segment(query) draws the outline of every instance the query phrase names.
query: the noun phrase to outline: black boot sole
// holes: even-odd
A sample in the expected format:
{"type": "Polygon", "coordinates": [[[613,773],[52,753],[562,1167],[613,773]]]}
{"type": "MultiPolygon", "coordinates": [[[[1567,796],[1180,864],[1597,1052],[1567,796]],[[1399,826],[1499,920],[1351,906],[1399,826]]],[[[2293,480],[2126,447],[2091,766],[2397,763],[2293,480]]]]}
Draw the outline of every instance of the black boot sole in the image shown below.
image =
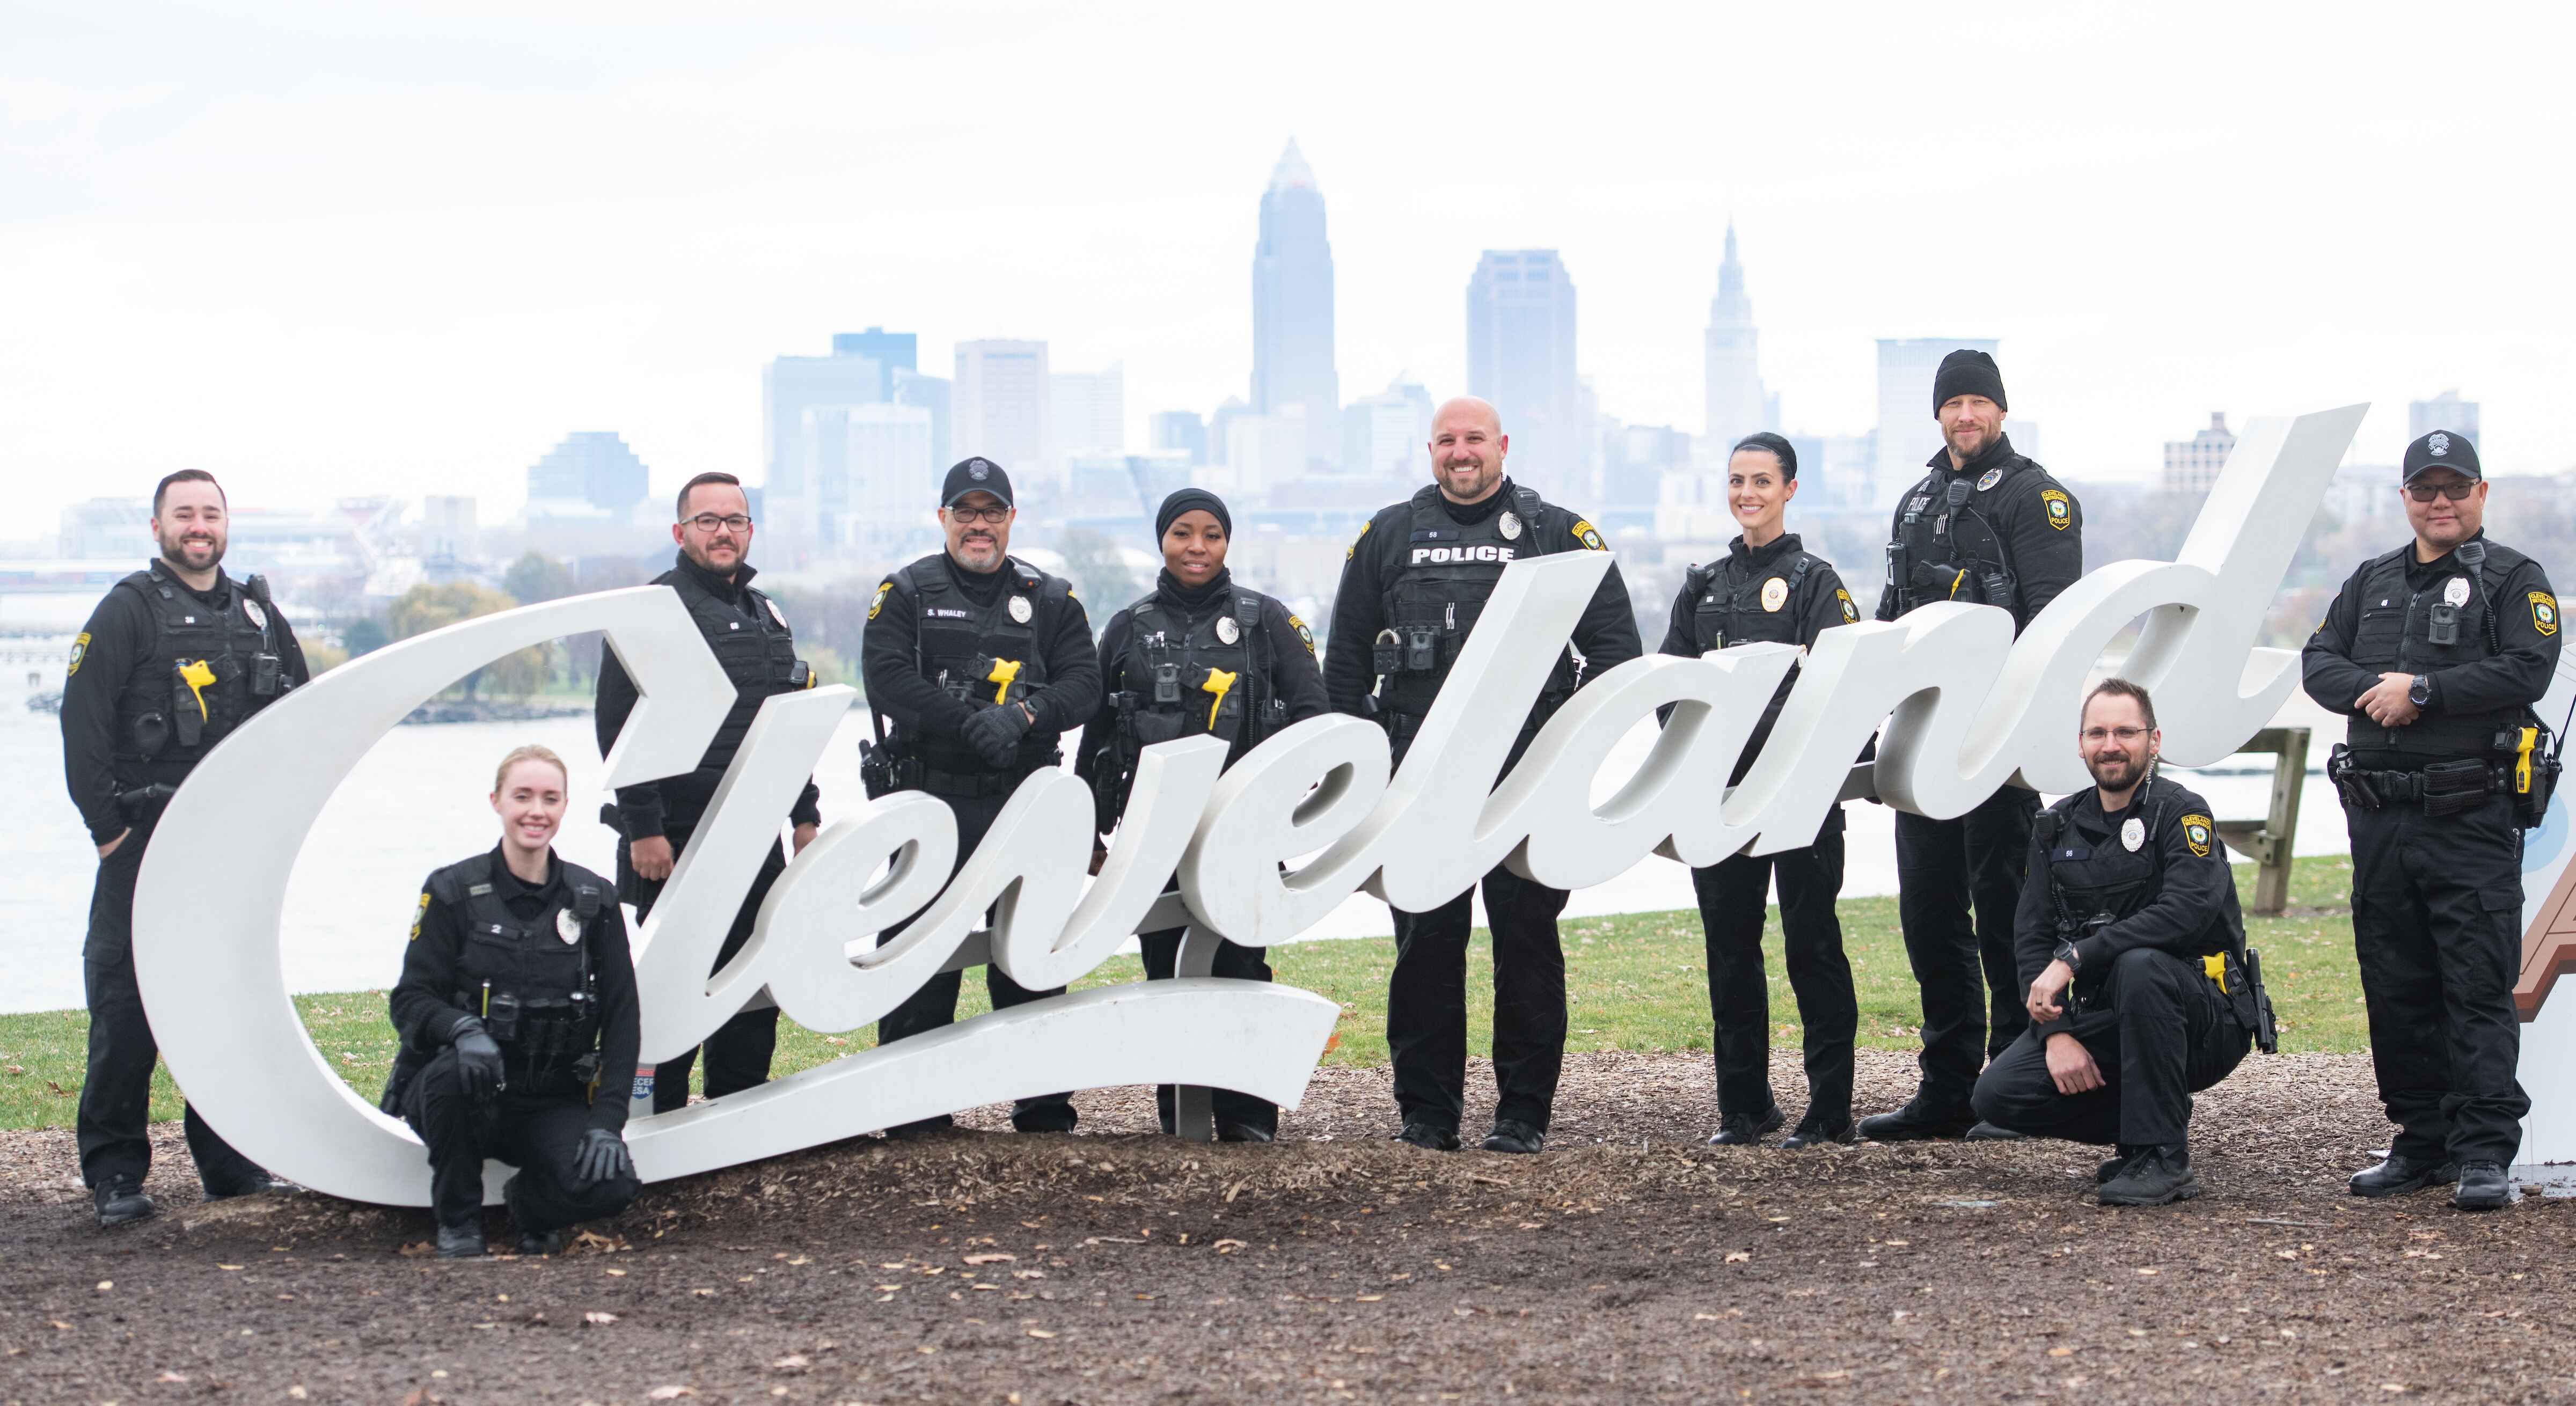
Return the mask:
{"type": "Polygon", "coordinates": [[[2203,1194],[2203,1188],[2194,1177],[2177,1185],[2164,1194],[2152,1196],[2114,1194],[2107,1184],[2097,1196],[2097,1204],[2105,1206],[2149,1207],[2166,1205],[2198,1198],[2203,1194]]]}
{"type": "Polygon", "coordinates": [[[2412,1194],[2438,1186],[2455,1184],[2458,1178],[2456,1172],[2429,1171],[2423,1175],[2401,1183],[2381,1185],[2369,1188],[2348,1181],[2347,1187],[2349,1194],[2368,1199],[2378,1199],[2412,1194]]]}

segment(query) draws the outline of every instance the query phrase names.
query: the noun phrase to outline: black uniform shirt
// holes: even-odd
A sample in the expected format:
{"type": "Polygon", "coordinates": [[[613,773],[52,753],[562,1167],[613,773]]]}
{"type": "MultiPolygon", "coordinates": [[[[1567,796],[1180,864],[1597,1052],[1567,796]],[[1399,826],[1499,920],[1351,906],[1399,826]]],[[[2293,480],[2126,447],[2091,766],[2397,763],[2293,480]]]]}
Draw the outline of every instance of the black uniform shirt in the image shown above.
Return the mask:
{"type": "MultiPolygon", "coordinates": [[[[2083,573],[2081,506],[2043,467],[2012,449],[2008,435],[2001,434],[1965,466],[1952,468],[1946,446],[1926,463],[1936,473],[1929,512],[1940,512],[1950,482],[1982,483],[1988,473],[2000,471],[1994,494],[1973,496],[1968,505],[1990,522],[2006,553],[2004,564],[2015,576],[2014,600],[2009,606],[2017,634],[2083,573]]],[[[1874,618],[1885,622],[1898,618],[1899,583],[1891,581],[1884,586],[1874,618]]],[[[1900,499],[1892,516],[1891,541],[1903,536],[1906,502],[1900,499]]]]}
{"type": "MultiPolygon", "coordinates": [[[[900,570],[888,578],[869,614],[863,640],[862,673],[868,705],[911,734],[957,742],[974,706],[945,692],[936,681],[923,675],[917,663],[919,611],[900,570]],[[905,599],[902,608],[884,608],[898,595],[905,599]]],[[[1051,593],[1041,593],[1033,626],[1039,642],[1046,681],[1025,699],[1035,719],[1022,745],[1040,745],[1089,721],[1100,708],[1103,690],[1099,661],[1083,605],[1068,593],[1059,603],[1051,593]]],[[[956,587],[979,609],[990,608],[1006,590],[1010,565],[989,573],[966,570],[944,552],[939,557],[956,587]]]]}
{"type": "MultiPolygon", "coordinates": [[[[1276,598],[1265,596],[1260,629],[1269,670],[1260,690],[1263,699],[1277,698],[1286,704],[1288,725],[1330,712],[1310,630],[1276,598]]],[[[1124,674],[1133,629],[1130,610],[1123,607],[1110,618],[1101,635],[1098,652],[1104,683],[1103,707],[1084,727],[1076,748],[1076,772],[1087,782],[1097,781],[1098,751],[1114,737],[1118,718],[1107,697],[1115,692],[1151,690],[1151,679],[1129,679],[1124,674]]],[[[1222,569],[1207,585],[1194,589],[1184,587],[1166,570],[1159,572],[1155,591],[1161,605],[1195,626],[1231,597],[1231,570],[1222,569]]],[[[1229,766],[1260,740],[1248,734],[1235,740],[1226,760],[1229,766]]]]}
{"type": "MultiPolygon", "coordinates": [[[[2558,608],[2550,583],[2538,561],[2525,557],[2507,568],[2491,555],[2484,570],[2486,595],[2493,603],[2500,652],[2466,663],[2420,670],[2431,682],[2431,702],[2420,710],[2424,718],[2533,706],[2546,694],[2560,652],[2558,608]]],[[[2365,605],[2363,586],[2380,559],[2364,563],[2346,582],[2302,652],[2304,690],[2322,707],[2341,716],[2360,716],[2353,701],[2379,683],[2383,667],[2358,665],[2351,658],[2365,605]]],[[[2402,557],[2409,590],[2425,591],[2466,571],[2452,551],[2427,564],[2409,546],[2402,557]]],[[[2472,540],[2485,540],[2483,529],[2472,540]]]]}
{"type": "MultiPolygon", "coordinates": [[[[137,592],[119,586],[102,599],[74,643],[61,710],[67,788],[95,844],[105,844],[130,826],[116,802],[119,787],[113,769],[120,695],[137,662],[155,643],[160,625],[150,604],[137,592]]],[[[280,659],[282,684],[299,687],[311,678],[306,659],[282,611],[266,611],[280,659]]],[[[229,613],[238,584],[219,570],[213,589],[202,593],[187,587],[158,560],[152,569],[217,615],[229,613]]]]}
{"type": "MultiPolygon", "coordinates": [[[[2093,860],[2107,867],[2133,855],[2145,883],[2116,902],[2114,922],[2076,944],[2079,988],[2091,989],[2107,978],[2120,954],[2135,948],[2157,948],[2188,959],[2234,950],[2243,941],[2241,912],[2227,855],[2204,797],[2159,775],[2137,790],[2123,810],[2104,813],[2098,788],[2089,788],[2058,810],[2067,817],[2047,847],[2041,844],[2045,824],[2035,828],[2015,920],[2016,962],[2023,994],[2053,959],[2060,936],[2060,906],[2051,881],[2093,860]],[[2137,852],[2126,849],[2121,833],[2133,817],[2148,829],[2137,852]]],[[[2078,924],[2093,915],[2096,898],[2071,894],[2065,900],[2068,915],[2078,924]]],[[[2071,1017],[2062,1015],[2056,1024],[2039,1028],[2042,1035],[2073,1027],[2071,1017]]]]}
{"type": "MultiPolygon", "coordinates": [[[[1702,589],[1692,590],[1687,580],[1676,598],[1659,653],[1686,658],[1701,657],[1697,618],[1701,598],[1713,590],[1726,595],[1759,577],[1778,574],[1778,563],[1804,550],[1799,535],[1786,532],[1760,548],[1748,548],[1740,535],[1731,541],[1728,556],[1702,589]]],[[[1857,621],[1857,608],[1834,567],[1817,557],[1775,614],[1789,623],[1781,641],[1808,648],[1824,630],[1857,621]]],[[[1794,665],[1765,706],[1764,714],[1740,754],[1730,784],[1739,784],[1766,742],[1798,674],[1794,665]]],[[[1727,639],[1725,645],[1752,641],[1727,639]]]]}
{"type": "MultiPolygon", "coordinates": [[[[652,780],[617,790],[617,803],[623,834],[632,841],[664,835],[672,800],[679,799],[690,813],[698,809],[706,797],[694,794],[705,784],[692,773],[652,780]],[[691,795],[673,795],[675,788],[686,788],[691,795]]],[[[610,752],[639,698],[638,690],[613,649],[603,640],[596,683],[595,734],[603,758],[610,752]]],[[[756,608],[744,591],[757,572],[745,562],[731,580],[712,574],[682,553],[674,569],[688,572],[715,597],[751,617],[756,608]]],[[[791,825],[819,825],[819,786],[810,778],[790,810],[791,825]]]]}
{"type": "MultiPolygon", "coordinates": [[[[1336,595],[1323,665],[1324,684],[1333,712],[1368,718],[1367,699],[1375,684],[1373,641],[1387,622],[1383,618],[1385,584],[1403,569],[1410,544],[1411,499],[1388,506],[1375,515],[1349,550],[1336,595]]],[[[1583,657],[1582,681],[1588,681],[1642,654],[1642,646],[1624,583],[1614,560],[1573,630],[1573,644],[1583,657]]],[[[1479,523],[1514,502],[1515,484],[1506,476],[1493,494],[1474,504],[1460,505],[1440,494],[1437,501],[1452,520],[1463,525],[1479,523]]],[[[1573,531],[1580,541],[1589,524],[1556,505],[1551,505],[1565,520],[1549,530],[1573,531]]],[[[1586,547],[1599,539],[1593,532],[1586,547]]]]}
{"type": "MultiPolygon", "coordinates": [[[[640,1008],[624,914],[611,895],[587,927],[585,939],[598,997],[600,1072],[590,1117],[591,1127],[620,1132],[625,1124],[640,1042],[640,1008]]],[[[390,1017],[400,1037],[414,1049],[433,1052],[452,1043],[457,1024],[476,1015],[452,1003],[463,982],[460,972],[466,934],[464,919],[455,908],[434,898],[425,885],[399,980],[389,997],[390,1017]]],[[[567,898],[561,863],[550,852],[547,882],[531,886],[510,871],[497,844],[491,855],[490,874],[495,894],[518,919],[531,920],[567,898]]]]}

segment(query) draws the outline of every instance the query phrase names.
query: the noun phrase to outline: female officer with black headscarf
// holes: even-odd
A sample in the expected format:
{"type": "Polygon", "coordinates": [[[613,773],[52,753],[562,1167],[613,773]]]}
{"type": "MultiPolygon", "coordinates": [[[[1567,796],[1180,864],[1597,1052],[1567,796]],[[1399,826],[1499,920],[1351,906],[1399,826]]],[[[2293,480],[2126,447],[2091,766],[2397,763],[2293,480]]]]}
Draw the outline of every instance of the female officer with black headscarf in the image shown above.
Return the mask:
{"type": "MultiPolygon", "coordinates": [[[[1226,566],[1231,515],[1218,495],[1194,487],[1169,494],[1156,514],[1156,534],[1165,563],[1153,592],[1111,617],[1098,645],[1106,694],[1101,712],[1082,732],[1076,770],[1094,789],[1100,833],[1112,831],[1126,804],[1143,747],[1203,733],[1228,742],[1228,766],[1282,727],[1329,711],[1311,633],[1282,603],[1236,584],[1226,566]]],[[[1223,1141],[1268,1142],[1276,1135],[1277,1109],[1266,1100],[1218,1089],[1212,1099],[1216,1136],[1223,1141]]],[[[1264,949],[1221,943],[1208,975],[1270,981],[1264,949]]],[[[1173,928],[1140,936],[1147,979],[1172,978],[1185,929],[1173,928]]],[[[1166,1084],[1157,1091],[1164,1131],[1175,1127],[1175,1092],[1166,1084]]]]}

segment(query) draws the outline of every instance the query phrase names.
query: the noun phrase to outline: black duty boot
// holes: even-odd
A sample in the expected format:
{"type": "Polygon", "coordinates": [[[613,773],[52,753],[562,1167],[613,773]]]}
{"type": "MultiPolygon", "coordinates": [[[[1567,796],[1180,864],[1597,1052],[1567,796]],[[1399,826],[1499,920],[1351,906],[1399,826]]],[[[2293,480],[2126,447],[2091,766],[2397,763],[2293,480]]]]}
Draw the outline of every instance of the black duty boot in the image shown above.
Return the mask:
{"type": "Polygon", "coordinates": [[[890,1127],[884,1130],[884,1136],[890,1140],[898,1140],[925,1137],[950,1130],[954,1125],[953,1115],[939,1114],[931,1117],[890,1127]]]}
{"type": "Polygon", "coordinates": [[[2006,1141],[2029,1140],[2028,1134],[2005,1128],[1990,1122],[1980,1120],[1970,1127],[1965,1135],[1969,1141],[2006,1141]]]}
{"type": "Polygon", "coordinates": [[[1786,1124],[1785,1114],[1775,1105],[1759,1118],[1742,1114],[1729,1115],[1721,1119],[1721,1128],[1708,1139],[1706,1145],[1714,1147],[1759,1145],[1762,1139],[1786,1124]]]}
{"type": "Polygon", "coordinates": [[[1897,1110],[1861,1119],[1857,1132],[1862,1139],[1885,1142],[1964,1138],[1975,1120],[1967,1114],[1938,1115],[1926,1109],[1919,1097],[1897,1110]]]}
{"type": "Polygon", "coordinates": [[[486,1253],[486,1243],[479,1219],[452,1226],[443,1224],[438,1227],[436,1238],[436,1257],[443,1259],[480,1258],[486,1253]]]}
{"type": "Polygon", "coordinates": [[[542,1232],[533,1232],[522,1228],[517,1231],[515,1246],[516,1253],[522,1256],[552,1256],[562,1252],[566,1239],[566,1233],[560,1229],[542,1232]]]}
{"type": "Polygon", "coordinates": [[[2102,1162],[2096,1172],[2096,1185],[2104,1185],[2114,1180],[2143,1149],[2133,1145],[2119,1145],[2114,1156],[2102,1162]]]}
{"type": "Polygon", "coordinates": [[[1545,1133],[1530,1123],[1512,1119],[1498,1119],[1481,1145],[1484,1151],[1513,1154],[1536,1154],[1543,1150],[1545,1133]]]}
{"type": "Polygon", "coordinates": [[[204,1189],[205,1200],[212,1201],[232,1199],[237,1197],[275,1193],[280,1194],[292,1193],[301,1189],[296,1184],[261,1171],[243,1180],[221,1187],[209,1185],[204,1189]]]}
{"type": "Polygon", "coordinates": [[[1426,1121],[1408,1120],[1391,1139],[1427,1150],[1445,1152],[1460,1150],[1461,1142],[1456,1130],[1436,1126],[1426,1121]]]}
{"type": "Polygon", "coordinates": [[[1846,1117],[1840,1124],[1826,1123],[1811,1113],[1801,1119],[1789,1135],[1778,1145],[1784,1150],[1795,1150],[1835,1144],[1847,1145],[1859,1141],[1854,1123],[1846,1117]]]}
{"type": "Polygon", "coordinates": [[[1245,1123],[1222,1123],[1216,1128],[1217,1141],[1229,1143],[1272,1143],[1276,1137],[1268,1130],[1245,1123]]]}
{"type": "Polygon", "coordinates": [[[2460,1165],[2453,1201],[2455,1208],[2464,1211],[2484,1211],[2502,1209],[2520,1200],[2520,1194],[2501,1163],[2489,1161],[2472,1161],[2460,1165]]]}
{"type": "Polygon", "coordinates": [[[157,1213],[155,1203],[142,1190],[138,1179],[117,1176],[93,1189],[96,1224],[103,1229],[112,1228],[148,1218],[157,1213]]]}
{"type": "Polygon", "coordinates": [[[2198,1197],[2203,1190],[2190,1169],[2187,1149],[2180,1145],[2158,1145],[2141,1148],[2097,1194],[2098,1203],[2105,1206],[2157,1206],[2198,1197]]]}
{"type": "Polygon", "coordinates": [[[2460,1179],[2460,1167],[2451,1162],[2392,1153],[2386,1160],[2351,1177],[2347,1186],[2352,1195],[2374,1198],[2408,1194],[2431,1186],[2449,1184],[2460,1179]]]}

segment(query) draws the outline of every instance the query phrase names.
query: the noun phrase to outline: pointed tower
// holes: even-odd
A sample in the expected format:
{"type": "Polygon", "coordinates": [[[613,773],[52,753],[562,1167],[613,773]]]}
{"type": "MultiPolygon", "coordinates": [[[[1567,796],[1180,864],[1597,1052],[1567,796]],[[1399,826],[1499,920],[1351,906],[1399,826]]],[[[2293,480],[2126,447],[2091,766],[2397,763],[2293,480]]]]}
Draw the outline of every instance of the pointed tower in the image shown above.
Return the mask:
{"type": "Polygon", "coordinates": [[[1335,354],[1333,262],[1326,231],[1325,206],[1312,171],[1292,137],[1279,159],[1260,203],[1259,234],[1252,270],[1254,338],[1250,410],[1260,416],[1302,415],[1306,426],[1309,466],[1331,467],[1338,459],[1342,434],[1335,354]]]}
{"type": "Polygon", "coordinates": [[[1765,392],[1758,370],[1757,337],[1738,253],[1736,233],[1731,219],[1726,234],[1717,292],[1711,303],[1705,343],[1707,438],[1720,456],[1738,439],[1757,430],[1772,429],[1775,406],[1765,392]]]}

